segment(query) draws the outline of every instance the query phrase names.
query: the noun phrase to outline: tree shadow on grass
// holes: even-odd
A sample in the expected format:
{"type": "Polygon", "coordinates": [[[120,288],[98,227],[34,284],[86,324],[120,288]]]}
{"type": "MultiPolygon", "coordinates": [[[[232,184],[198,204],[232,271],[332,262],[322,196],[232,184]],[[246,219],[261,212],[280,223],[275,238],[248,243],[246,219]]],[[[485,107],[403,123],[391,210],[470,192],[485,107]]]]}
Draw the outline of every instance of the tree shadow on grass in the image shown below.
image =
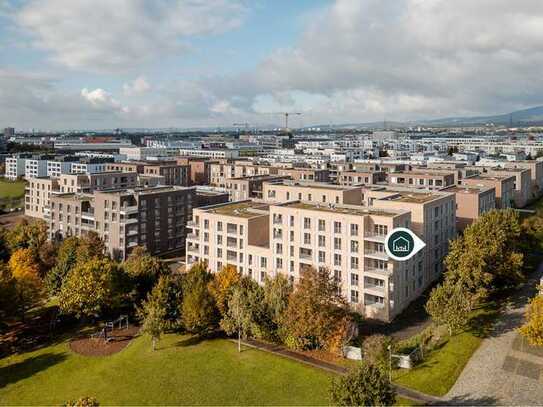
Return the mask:
{"type": "Polygon", "coordinates": [[[194,335],[187,338],[185,338],[179,341],[174,344],[175,347],[188,347],[195,346],[199,344],[203,341],[207,339],[207,338],[201,336],[195,335],[194,335]]]}
{"type": "Polygon", "coordinates": [[[6,386],[30,377],[55,365],[64,361],[67,357],[65,353],[60,354],[52,353],[46,353],[41,355],[30,357],[20,362],[5,366],[0,368],[0,389],[6,386]]]}
{"type": "Polygon", "coordinates": [[[484,396],[482,397],[475,397],[469,394],[466,395],[458,396],[451,398],[447,400],[442,403],[440,402],[430,404],[428,405],[440,406],[438,405],[447,406],[453,405],[468,406],[496,405],[498,402],[497,398],[484,396]]]}

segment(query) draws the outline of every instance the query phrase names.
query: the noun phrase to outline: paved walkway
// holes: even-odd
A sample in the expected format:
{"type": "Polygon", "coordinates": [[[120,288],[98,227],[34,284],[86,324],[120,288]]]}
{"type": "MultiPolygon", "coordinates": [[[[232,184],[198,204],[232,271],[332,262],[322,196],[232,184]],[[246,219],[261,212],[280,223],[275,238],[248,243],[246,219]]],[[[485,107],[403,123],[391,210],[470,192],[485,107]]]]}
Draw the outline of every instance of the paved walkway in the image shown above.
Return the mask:
{"type": "Polygon", "coordinates": [[[527,302],[534,294],[534,288],[543,272],[543,263],[525,285],[514,297],[513,302],[508,305],[502,316],[500,316],[489,338],[485,339],[477,351],[473,355],[453,387],[444,398],[447,404],[484,405],[543,405],[543,350],[529,346],[517,333],[515,329],[523,323],[523,317],[527,302]]]}

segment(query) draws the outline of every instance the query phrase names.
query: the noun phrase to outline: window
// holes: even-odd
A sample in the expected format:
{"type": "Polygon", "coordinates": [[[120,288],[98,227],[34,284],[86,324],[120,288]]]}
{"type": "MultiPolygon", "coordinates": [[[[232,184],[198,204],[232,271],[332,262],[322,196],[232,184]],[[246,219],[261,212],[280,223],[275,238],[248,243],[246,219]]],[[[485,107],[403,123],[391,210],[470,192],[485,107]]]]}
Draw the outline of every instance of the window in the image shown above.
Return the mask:
{"type": "Polygon", "coordinates": [[[223,228],[223,225],[221,221],[220,220],[217,224],[217,231],[222,232],[223,228]]]}
{"type": "Polygon", "coordinates": [[[337,266],[341,266],[342,261],[341,256],[340,254],[334,254],[334,265],[337,266]]]}
{"type": "Polygon", "coordinates": [[[209,221],[210,220],[206,219],[204,221],[204,228],[207,229],[209,228],[209,221]]]}
{"type": "Polygon", "coordinates": [[[309,229],[311,226],[311,219],[309,218],[304,218],[304,229],[309,229]]]}
{"type": "Polygon", "coordinates": [[[266,268],[267,266],[267,258],[263,257],[261,257],[260,262],[261,269],[262,268],[266,268]]]}
{"type": "Polygon", "coordinates": [[[325,261],[325,252],[323,251],[319,251],[318,254],[318,260],[320,263],[324,263],[325,261]]]}
{"type": "Polygon", "coordinates": [[[276,268],[278,269],[282,269],[282,259],[280,258],[276,258],[276,268]]]}
{"type": "Polygon", "coordinates": [[[354,253],[358,253],[359,245],[359,243],[360,242],[352,240],[354,241],[351,241],[351,252],[354,253]]]}
{"type": "Polygon", "coordinates": [[[321,231],[325,231],[325,221],[321,219],[319,219],[318,222],[318,230],[321,231]]]}
{"type": "Polygon", "coordinates": [[[304,244],[311,244],[311,235],[308,233],[304,233],[304,244]]]}
{"type": "Polygon", "coordinates": [[[358,269],[359,265],[359,259],[356,257],[351,257],[351,269],[358,269]]]}
{"type": "Polygon", "coordinates": [[[341,233],[341,222],[339,222],[335,221],[334,224],[334,233],[339,233],[337,234],[341,233]]]}
{"type": "Polygon", "coordinates": [[[294,241],[294,231],[291,230],[290,233],[290,240],[291,242],[294,241]]]}
{"type": "Polygon", "coordinates": [[[351,302],[354,303],[358,303],[359,301],[359,295],[358,291],[354,290],[351,290],[351,302]]]}
{"type": "Polygon", "coordinates": [[[338,237],[334,238],[334,250],[341,250],[341,238],[336,238],[338,237]]]}
{"type": "Polygon", "coordinates": [[[351,285],[358,286],[359,284],[359,275],[354,273],[351,273],[351,285]]]}
{"type": "Polygon", "coordinates": [[[276,253],[278,254],[282,254],[283,252],[282,247],[283,247],[281,243],[277,243],[276,246],[276,253]]]}
{"type": "Polygon", "coordinates": [[[351,224],[350,227],[351,236],[358,236],[358,224],[351,224]]]}
{"type": "Polygon", "coordinates": [[[222,240],[222,235],[217,235],[217,243],[218,245],[222,245],[223,239],[222,240]]]}
{"type": "Polygon", "coordinates": [[[318,246],[321,247],[325,247],[325,236],[319,235],[318,238],[318,246]]]}

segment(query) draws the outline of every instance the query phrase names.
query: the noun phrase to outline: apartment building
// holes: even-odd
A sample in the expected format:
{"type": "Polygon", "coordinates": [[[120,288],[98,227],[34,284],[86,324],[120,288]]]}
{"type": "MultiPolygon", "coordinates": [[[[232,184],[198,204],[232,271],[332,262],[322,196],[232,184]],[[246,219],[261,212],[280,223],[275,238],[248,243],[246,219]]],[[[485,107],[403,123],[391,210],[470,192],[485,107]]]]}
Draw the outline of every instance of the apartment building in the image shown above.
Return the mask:
{"type": "Polygon", "coordinates": [[[217,159],[235,159],[240,157],[240,149],[177,149],[177,155],[185,156],[190,157],[204,158],[217,159]]]}
{"type": "Polygon", "coordinates": [[[160,161],[152,164],[148,163],[144,165],[143,174],[150,176],[162,176],[166,185],[188,186],[189,182],[189,165],[179,165],[174,161],[160,161]]]}
{"type": "Polygon", "coordinates": [[[531,192],[532,186],[531,173],[530,169],[522,168],[485,168],[485,175],[496,176],[510,176],[514,177],[514,190],[513,194],[514,204],[516,208],[522,208],[527,205],[531,198],[531,192]]]}
{"type": "Polygon", "coordinates": [[[5,177],[10,180],[14,181],[24,176],[25,174],[25,163],[26,159],[31,157],[31,154],[19,154],[19,155],[8,157],[6,157],[5,162],[5,177]]]}
{"type": "Polygon", "coordinates": [[[97,232],[104,242],[108,252],[114,258],[125,259],[134,247],[143,245],[151,254],[156,255],[178,250],[182,252],[185,246],[186,233],[185,228],[186,222],[191,218],[195,197],[195,188],[172,186],[126,189],[100,191],[95,191],[91,194],[79,193],[60,193],[51,195],[51,213],[49,228],[51,238],[62,238],[73,235],[79,236],[91,230],[97,232]]]}
{"type": "Polygon", "coordinates": [[[454,194],[448,193],[433,194],[428,193],[409,196],[390,192],[371,207],[302,201],[264,203],[251,200],[195,209],[189,226],[194,230],[187,238],[187,265],[204,260],[214,273],[227,264],[236,266],[240,272],[262,283],[266,276],[281,272],[295,282],[305,266],[326,267],[340,282],[342,292],[353,308],[367,317],[390,321],[422,293],[427,286],[438,277],[441,268],[434,265],[445,256],[448,247],[446,242],[454,233],[454,194]],[[389,259],[384,249],[385,235],[395,227],[409,227],[427,241],[428,247],[406,262],[397,262],[389,259]]]}
{"type": "Polygon", "coordinates": [[[353,171],[366,172],[377,172],[381,171],[388,174],[393,173],[407,171],[410,169],[410,166],[404,163],[397,163],[381,161],[375,162],[359,162],[353,163],[353,171]]]}
{"type": "Polygon", "coordinates": [[[432,171],[428,170],[423,172],[413,171],[407,171],[392,173],[388,174],[388,183],[392,186],[402,186],[415,187],[429,189],[440,189],[448,186],[455,185],[455,174],[451,172],[432,171]]]}
{"type": "Polygon", "coordinates": [[[146,162],[113,162],[111,163],[107,163],[105,167],[106,171],[129,172],[135,172],[139,174],[143,174],[144,170],[144,166],[148,163],[146,162]]]}
{"type": "Polygon", "coordinates": [[[297,200],[317,203],[325,205],[332,204],[362,205],[362,188],[358,187],[340,186],[331,184],[310,182],[304,183],[285,179],[278,181],[268,181],[263,183],[262,193],[262,197],[266,202],[275,203],[279,203],[297,200]]]}
{"type": "Polygon", "coordinates": [[[180,157],[175,159],[178,165],[189,166],[189,172],[188,176],[189,180],[189,185],[208,185],[210,182],[211,164],[215,162],[209,160],[205,158],[191,157],[180,157]]]}
{"type": "Polygon", "coordinates": [[[303,181],[326,182],[330,182],[329,169],[305,168],[279,168],[276,173],[281,176],[285,176],[289,177],[295,181],[303,181]]]}
{"type": "Polygon", "coordinates": [[[469,177],[462,180],[462,185],[482,187],[494,188],[496,199],[496,208],[501,209],[511,208],[514,202],[515,176],[501,175],[497,175],[493,176],[483,174],[475,176],[469,177]]]}
{"type": "Polygon", "coordinates": [[[480,170],[471,166],[466,165],[466,163],[461,163],[441,161],[435,162],[427,162],[427,169],[423,168],[413,167],[412,171],[418,172],[422,171],[423,172],[429,170],[436,172],[453,172],[455,176],[455,186],[461,183],[462,179],[479,174],[480,170]]]}
{"type": "Polygon", "coordinates": [[[372,172],[358,171],[346,171],[339,174],[338,179],[338,183],[341,185],[371,185],[383,182],[386,182],[387,177],[385,172],[379,171],[372,172]]]}
{"type": "Polygon", "coordinates": [[[257,165],[249,161],[235,161],[222,160],[210,164],[210,185],[226,188],[227,180],[234,178],[240,178],[261,175],[278,175],[278,169],[273,167],[262,165],[257,165]]]}
{"type": "Polygon", "coordinates": [[[114,171],[91,174],[79,174],[75,173],[65,174],[61,174],[58,184],[59,188],[58,192],[65,193],[90,193],[96,190],[128,188],[133,188],[138,186],[138,174],[114,171]]]}
{"type": "Polygon", "coordinates": [[[71,168],[71,173],[76,173],[91,174],[102,173],[106,171],[106,167],[108,163],[113,162],[113,159],[107,158],[92,158],[86,157],[77,162],[73,162],[71,168]]]}
{"type": "Polygon", "coordinates": [[[25,160],[24,165],[25,165],[24,174],[25,179],[45,177],[47,176],[48,168],[48,161],[54,159],[54,156],[44,155],[35,155],[25,160]]]}
{"type": "Polygon", "coordinates": [[[423,273],[421,282],[414,283],[410,289],[420,294],[428,285],[438,278],[443,270],[443,261],[448,252],[449,240],[456,236],[456,207],[455,194],[450,192],[436,191],[423,191],[412,189],[405,189],[390,187],[375,188],[369,187],[364,192],[364,204],[372,206],[394,210],[399,208],[409,211],[411,215],[411,229],[426,243],[426,247],[422,250],[417,255],[423,263],[423,273]]]}
{"type": "Polygon", "coordinates": [[[526,161],[508,161],[504,163],[504,168],[509,169],[517,168],[521,168],[530,170],[531,185],[530,194],[530,199],[534,199],[540,196],[543,192],[543,160],[528,160],[526,161]]]}
{"type": "Polygon", "coordinates": [[[464,185],[446,187],[443,191],[454,193],[456,197],[456,227],[457,231],[463,231],[466,227],[474,222],[483,214],[491,210],[496,208],[496,193],[494,187],[480,187],[464,185]]]}
{"type": "Polygon", "coordinates": [[[41,219],[47,219],[49,216],[51,194],[59,191],[58,179],[47,177],[43,177],[41,178],[29,178],[28,183],[25,188],[25,207],[24,205],[25,215],[41,219]]]}
{"type": "Polygon", "coordinates": [[[54,159],[48,160],[46,166],[47,166],[46,173],[46,177],[59,178],[63,174],[71,173],[73,163],[79,161],[81,157],[69,156],[64,156],[62,157],[58,157],[54,159]]]}
{"type": "Polygon", "coordinates": [[[261,200],[263,196],[263,184],[267,182],[275,182],[282,181],[285,177],[270,175],[255,175],[253,176],[249,176],[238,178],[231,178],[226,180],[226,189],[229,195],[231,201],[238,201],[256,198],[261,200]]]}

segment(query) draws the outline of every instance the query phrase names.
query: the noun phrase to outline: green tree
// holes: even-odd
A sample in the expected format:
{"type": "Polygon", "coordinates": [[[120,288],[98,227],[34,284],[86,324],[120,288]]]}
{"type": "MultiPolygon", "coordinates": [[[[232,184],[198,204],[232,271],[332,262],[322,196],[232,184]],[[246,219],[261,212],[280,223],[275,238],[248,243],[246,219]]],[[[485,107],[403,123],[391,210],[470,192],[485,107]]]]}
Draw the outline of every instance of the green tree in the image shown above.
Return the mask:
{"type": "Polygon", "coordinates": [[[281,325],[281,321],[288,306],[289,298],[293,290],[292,285],[286,277],[282,274],[277,273],[273,278],[266,277],[264,285],[264,299],[265,311],[268,317],[269,325],[268,329],[275,340],[281,335],[279,332],[281,325]]]}
{"type": "Polygon", "coordinates": [[[363,357],[364,361],[385,371],[390,370],[390,349],[392,345],[392,341],[391,338],[384,335],[376,334],[364,339],[362,345],[363,357]]]}
{"type": "Polygon", "coordinates": [[[166,328],[166,317],[167,311],[160,292],[153,290],[148,296],[138,311],[138,315],[142,323],[142,332],[150,336],[152,341],[152,347],[153,351],[156,350],[156,345],[166,328]]]}
{"type": "Polygon", "coordinates": [[[529,343],[536,346],[543,346],[543,295],[539,295],[532,299],[526,311],[526,321],[523,326],[519,328],[519,332],[525,337],[526,337],[529,343]]]}
{"type": "Polygon", "coordinates": [[[226,315],[227,311],[227,305],[232,294],[232,291],[235,286],[240,280],[240,275],[235,266],[229,265],[225,265],[219,272],[214,274],[212,279],[209,284],[209,289],[215,300],[218,308],[222,316],[226,315]]]}
{"type": "Polygon", "coordinates": [[[149,293],[157,281],[162,271],[162,265],[159,259],[149,254],[146,249],[138,245],[130,254],[124,264],[124,268],[127,274],[131,279],[134,286],[135,301],[138,303],[149,293]]]}
{"type": "Polygon", "coordinates": [[[119,303],[118,298],[120,293],[116,292],[116,283],[117,275],[120,271],[118,265],[110,260],[104,259],[93,259],[86,262],[79,263],[70,271],[61,288],[59,296],[59,305],[62,312],[68,314],[72,314],[79,318],[100,316],[107,308],[115,307],[119,303]]]}
{"type": "Polygon", "coordinates": [[[183,325],[187,331],[200,335],[205,335],[216,328],[219,320],[219,315],[214,298],[209,291],[208,285],[212,278],[212,275],[200,265],[196,265],[184,276],[183,283],[183,298],[181,306],[181,316],[183,325]]]}
{"type": "MultiPolygon", "coordinates": [[[[0,318],[4,318],[11,316],[15,314],[17,310],[17,300],[16,283],[9,268],[7,264],[0,261],[0,318]]],[[[0,332],[2,325],[0,322],[0,332]]]]}
{"type": "Polygon", "coordinates": [[[350,370],[347,375],[338,377],[332,380],[330,391],[331,404],[337,406],[385,406],[394,404],[396,395],[394,388],[389,380],[385,371],[376,366],[366,363],[362,364],[350,370]]]}
{"type": "Polygon", "coordinates": [[[58,250],[56,263],[54,267],[50,269],[46,276],[46,284],[49,291],[52,295],[58,294],[63,282],[68,274],[75,266],[77,262],[79,246],[80,242],[78,237],[69,237],[64,239],[60,245],[58,250]]]}
{"type": "Polygon", "coordinates": [[[79,241],[79,244],[77,260],[79,262],[84,262],[93,259],[98,259],[103,258],[106,252],[105,245],[97,233],[93,231],[89,231],[89,232],[82,236],[79,241]]]}
{"type": "Polygon", "coordinates": [[[439,285],[433,289],[427,302],[425,308],[434,321],[438,324],[447,326],[450,336],[462,329],[469,323],[469,315],[471,311],[471,300],[468,294],[460,284],[453,284],[448,282],[439,285]]]}
{"type": "Polygon", "coordinates": [[[170,275],[166,274],[160,276],[157,282],[151,291],[151,295],[163,306],[166,311],[165,320],[166,321],[165,325],[166,329],[174,329],[179,327],[181,323],[179,310],[182,303],[182,280],[176,275],[170,275]]]}
{"type": "Polygon", "coordinates": [[[343,329],[343,325],[348,314],[348,309],[346,301],[339,293],[340,292],[337,280],[330,275],[329,270],[323,269],[306,268],[301,274],[299,282],[294,291],[290,296],[288,306],[283,315],[282,322],[287,346],[297,349],[329,348],[329,341],[333,338],[337,343],[336,333],[343,329]]]}
{"type": "Polygon", "coordinates": [[[476,302],[486,298],[493,291],[500,288],[517,284],[523,279],[522,269],[523,263],[523,255],[519,250],[521,230],[518,213],[513,210],[493,210],[482,215],[476,222],[465,229],[463,236],[452,241],[445,262],[447,267],[446,280],[454,284],[460,283],[471,295],[471,299],[476,302]]]}

